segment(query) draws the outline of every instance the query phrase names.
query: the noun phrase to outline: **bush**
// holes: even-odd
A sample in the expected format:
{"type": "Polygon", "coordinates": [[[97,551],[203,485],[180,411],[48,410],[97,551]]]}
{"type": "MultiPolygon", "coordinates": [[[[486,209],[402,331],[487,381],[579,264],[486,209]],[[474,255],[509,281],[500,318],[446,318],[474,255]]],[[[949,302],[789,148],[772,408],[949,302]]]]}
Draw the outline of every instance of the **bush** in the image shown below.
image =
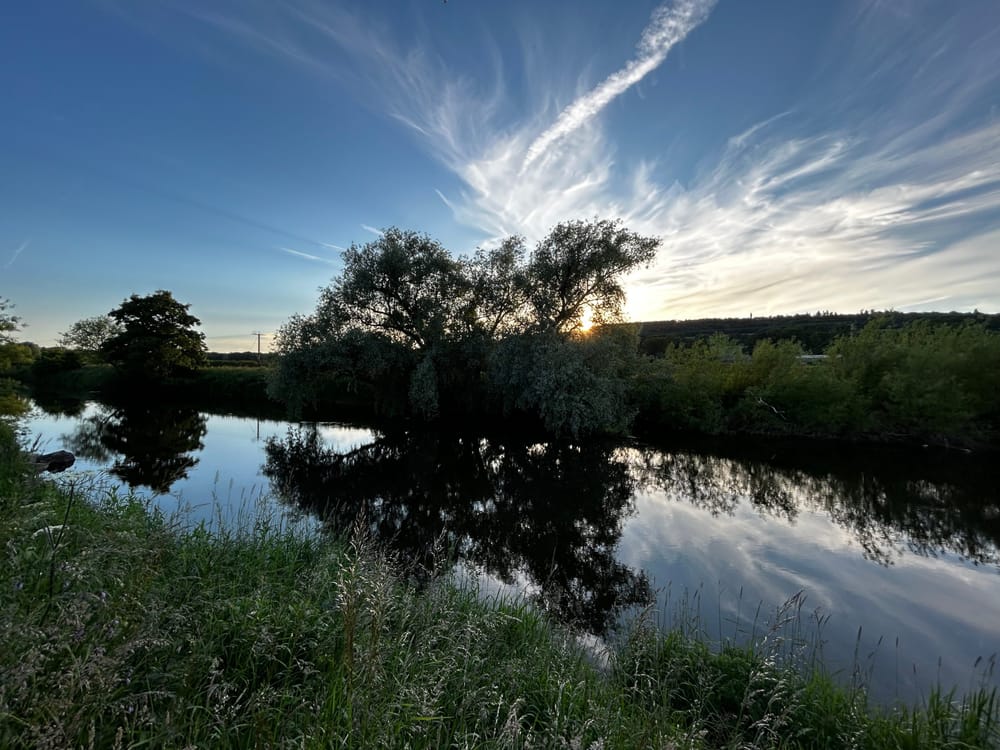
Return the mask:
{"type": "Polygon", "coordinates": [[[85,366],[83,356],[79,351],[60,347],[42,349],[40,355],[31,365],[31,377],[37,380],[43,380],[59,374],[77,370],[85,366]]]}
{"type": "Polygon", "coordinates": [[[1000,395],[996,386],[996,373],[1000,371],[1000,336],[979,324],[948,326],[917,322],[899,329],[888,328],[884,319],[876,319],[856,335],[837,339],[829,350],[830,365],[837,379],[849,388],[855,402],[853,411],[858,421],[853,426],[857,429],[917,435],[934,434],[980,436],[994,432],[1000,407],[1000,395]]]}

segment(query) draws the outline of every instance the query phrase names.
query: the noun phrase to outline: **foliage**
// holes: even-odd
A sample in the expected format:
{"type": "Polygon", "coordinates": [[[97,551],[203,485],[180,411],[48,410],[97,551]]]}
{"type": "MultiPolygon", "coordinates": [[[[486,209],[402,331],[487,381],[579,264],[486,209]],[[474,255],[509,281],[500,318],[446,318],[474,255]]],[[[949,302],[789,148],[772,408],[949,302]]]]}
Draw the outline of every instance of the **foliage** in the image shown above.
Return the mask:
{"type": "Polygon", "coordinates": [[[12,334],[24,326],[20,318],[7,311],[13,308],[13,304],[7,299],[0,297],[0,416],[20,414],[26,409],[26,403],[16,394],[14,381],[4,376],[13,368],[28,364],[33,358],[32,349],[27,345],[16,343],[12,334]]]}
{"type": "Polygon", "coordinates": [[[493,341],[523,332],[528,327],[527,308],[528,279],[525,264],[526,251],[522,237],[515,236],[506,239],[497,247],[488,251],[479,247],[472,259],[463,261],[464,272],[469,281],[470,298],[462,312],[469,327],[478,331],[487,341],[493,341]]]}
{"type": "Polygon", "coordinates": [[[0,297],[0,346],[14,342],[11,334],[24,326],[22,320],[17,316],[7,311],[12,309],[14,306],[8,299],[0,297]]]}
{"type": "Polygon", "coordinates": [[[249,367],[238,364],[234,366],[219,366],[201,369],[193,380],[177,396],[184,404],[215,413],[239,413],[263,417],[269,415],[279,416],[284,413],[277,403],[269,399],[267,392],[271,374],[268,368],[257,366],[249,367]]]}
{"type": "Polygon", "coordinates": [[[31,377],[36,380],[43,380],[59,374],[80,369],[84,364],[83,356],[80,351],[61,347],[46,347],[41,350],[39,357],[31,363],[31,377]]]}
{"type": "Polygon", "coordinates": [[[134,294],[107,315],[121,327],[121,331],[105,341],[101,347],[101,353],[118,369],[131,377],[153,379],[189,374],[205,363],[206,348],[203,334],[194,330],[201,322],[188,312],[189,306],[175,300],[169,291],[161,290],[145,297],[134,294]]]}
{"type": "Polygon", "coordinates": [[[672,343],[659,358],[647,359],[637,371],[633,393],[647,427],[655,426],[704,432],[759,432],[930,440],[992,440],[1000,436],[1000,399],[994,374],[1000,370],[1000,335],[981,324],[935,325],[920,320],[894,328],[886,318],[875,318],[858,332],[838,338],[819,361],[806,359],[799,343],[791,341],[759,341],[749,357],[734,340],[719,335],[687,346],[672,343]]]}
{"type": "Polygon", "coordinates": [[[26,344],[12,342],[0,345],[0,415],[15,415],[20,414],[27,410],[28,406],[26,401],[18,395],[18,388],[15,378],[21,377],[24,370],[28,368],[34,360],[35,354],[33,347],[26,344]]]}
{"type": "Polygon", "coordinates": [[[595,331],[591,336],[566,338],[550,332],[505,339],[496,348],[490,360],[490,381],[492,393],[498,396],[507,415],[514,413],[538,417],[549,433],[575,436],[604,432],[624,432],[631,422],[633,411],[627,400],[627,379],[636,362],[636,341],[633,329],[619,327],[595,331]]]}
{"type": "Polygon", "coordinates": [[[1000,394],[996,386],[996,373],[1000,371],[1000,334],[988,332],[982,325],[934,326],[920,321],[901,329],[888,328],[885,320],[875,319],[856,336],[839,338],[830,349],[831,365],[838,379],[850,385],[857,401],[857,413],[864,416],[859,426],[866,429],[900,431],[910,433],[938,433],[951,434],[974,431],[976,421],[993,420],[1000,415],[1000,394]]]}
{"type": "Polygon", "coordinates": [[[377,240],[361,246],[353,245],[343,254],[344,269],[340,277],[322,291],[317,317],[335,333],[350,328],[377,332],[419,350],[426,350],[445,337],[456,334],[457,308],[464,295],[466,282],[459,265],[442,246],[425,235],[390,227],[377,240]]]}
{"type": "Polygon", "coordinates": [[[661,356],[670,344],[689,345],[718,332],[736,341],[747,351],[752,351],[760,341],[796,340],[807,353],[821,354],[839,337],[848,336],[860,330],[875,318],[882,319],[889,328],[901,328],[920,320],[934,326],[960,326],[967,323],[983,325],[988,330],[1000,332],[1000,314],[946,312],[923,312],[905,313],[892,311],[880,312],[866,310],[853,314],[839,314],[823,313],[740,318],[718,318],[666,321],[648,321],[641,324],[641,352],[661,356]]]}
{"type": "Polygon", "coordinates": [[[341,401],[371,400],[381,414],[395,416],[406,409],[410,377],[418,358],[412,349],[398,344],[385,335],[354,330],[348,330],[339,335],[321,336],[310,319],[297,316],[286,324],[279,335],[281,358],[268,391],[271,397],[285,402],[293,415],[334,405],[341,401]]]}
{"type": "Polygon", "coordinates": [[[123,332],[122,325],[109,315],[100,315],[76,321],[66,332],[60,334],[58,342],[61,346],[71,349],[76,349],[91,354],[97,354],[108,341],[123,332]]]}
{"type": "Polygon", "coordinates": [[[714,433],[724,429],[726,404],[733,402],[733,385],[736,368],[742,366],[745,356],[740,347],[727,337],[716,335],[688,346],[670,345],[661,358],[648,360],[639,370],[635,383],[635,397],[640,406],[640,413],[645,423],[671,426],[675,428],[714,433]]]}
{"type": "Polygon", "coordinates": [[[658,239],[639,236],[623,228],[618,221],[600,220],[591,222],[575,221],[559,224],[538,245],[531,257],[527,269],[528,300],[534,324],[544,331],[572,332],[580,329],[584,312],[589,311],[592,320],[598,324],[619,322],[625,297],[620,277],[636,268],[651,262],[660,243],[658,239]]]}
{"type": "Polygon", "coordinates": [[[638,343],[634,336],[579,337],[585,316],[600,324],[620,320],[624,296],[619,279],[624,273],[652,260],[659,241],[631,233],[613,221],[561,223],[528,254],[522,238],[512,236],[491,250],[480,249],[472,258],[454,259],[439,243],[414,232],[389,228],[378,240],[345,251],[343,273],[321,292],[317,310],[310,316],[294,315],[278,334],[277,345],[281,358],[271,394],[288,402],[295,411],[362,393],[377,403],[381,414],[423,418],[483,415],[493,408],[535,416],[552,432],[570,434],[623,429],[628,422],[623,363],[638,343]]]}

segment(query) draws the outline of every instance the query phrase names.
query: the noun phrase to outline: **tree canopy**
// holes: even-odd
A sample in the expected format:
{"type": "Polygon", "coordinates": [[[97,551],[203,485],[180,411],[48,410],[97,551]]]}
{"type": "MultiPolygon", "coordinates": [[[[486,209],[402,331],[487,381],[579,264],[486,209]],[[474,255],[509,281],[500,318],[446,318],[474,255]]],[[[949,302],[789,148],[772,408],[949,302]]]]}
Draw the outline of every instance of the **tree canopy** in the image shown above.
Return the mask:
{"type": "Polygon", "coordinates": [[[23,327],[23,323],[19,317],[9,312],[14,306],[8,299],[0,297],[0,344],[5,344],[13,342],[13,338],[11,334],[23,327]]]}
{"type": "Polygon", "coordinates": [[[468,284],[460,266],[440,244],[426,236],[414,232],[390,228],[376,241],[360,246],[352,245],[344,254],[344,272],[322,294],[320,305],[335,330],[350,327],[375,331],[424,351],[447,335],[454,335],[458,311],[468,284]]]}
{"type": "MultiPolygon", "coordinates": [[[[587,431],[589,423],[580,410],[607,413],[622,405],[617,385],[608,389],[619,369],[608,353],[635,349],[635,337],[612,337],[613,345],[580,349],[585,316],[599,324],[620,322],[624,296],[622,276],[653,259],[660,240],[629,232],[618,221],[597,220],[560,223],[529,253],[522,237],[512,236],[491,249],[480,249],[471,257],[455,257],[425,234],[390,227],[377,240],[344,251],[344,271],[322,290],[315,313],[293,316],[278,334],[276,345],[282,356],[273,391],[296,408],[323,400],[331,389],[370,389],[389,412],[433,416],[443,411],[477,412],[489,405],[509,411],[531,411],[539,400],[511,393],[511,388],[549,396],[568,406],[559,412],[573,417],[543,420],[553,430],[587,431]],[[542,369],[555,365],[563,373],[589,372],[588,377],[556,379],[542,369]],[[600,376],[594,376],[593,362],[601,362],[600,376]],[[548,379],[545,387],[531,378],[548,379]]],[[[602,419],[602,423],[620,425],[622,419],[602,419]]]]}
{"type": "Polygon", "coordinates": [[[20,413],[27,409],[27,404],[16,395],[13,382],[2,376],[13,366],[29,362],[33,356],[29,345],[16,343],[13,334],[24,325],[20,318],[9,311],[13,308],[13,304],[5,298],[0,297],[0,416],[20,413]]]}
{"type": "Polygon", "coordinates": [[[85,352],[98,352],[107,341],[122,332],[122,325],[109,315],[100,315],[76,321],[66,332],[61,333],[57,340],[60,345],[68,348],[81,350],[85,352]]]}
{"type": "Polygon", "coordinates": [[[117,308],[108,313],[108,317],[120,327],[120,331],[103,342],[100,350],[113,365],[132,376],[159,378],[190,373],[205,363],[206,348],[203,334],[193,329],[201,322],[187,311],[190,306],[176,301],[169,291],[160,290],[146,296],[134,294],[117,308]]]}
{"type": "Polygon", "coordinates": [[[537,246],[530,259],[525,276],[528,292],[527,297],[534,324],[543,330],[552,330],[562,333],[578,330],[587,311],[592,321],[598,324],[620,322],[625,293],[621,285],[621,277],[628,272],[653,260],[660,242],[657,238],[643,237],[627,230],[617,221],[602,220],[590,222],[576,221],[558,224],[537,246]]]}

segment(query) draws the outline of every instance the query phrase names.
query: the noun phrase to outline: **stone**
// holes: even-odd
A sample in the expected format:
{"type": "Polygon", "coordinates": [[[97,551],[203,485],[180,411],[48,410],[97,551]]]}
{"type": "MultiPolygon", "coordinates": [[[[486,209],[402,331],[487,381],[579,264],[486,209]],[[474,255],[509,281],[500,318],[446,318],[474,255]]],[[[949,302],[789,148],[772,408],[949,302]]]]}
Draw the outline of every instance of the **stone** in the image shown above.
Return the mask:
{"type": "Polygon", "coordinates": [[[63,450],[37,455],[34,460],[36,468],[39,472],[46,471],[55,473],[64,471],[72,466],[75,462],[75,456],[70,452],[63,450]]]}

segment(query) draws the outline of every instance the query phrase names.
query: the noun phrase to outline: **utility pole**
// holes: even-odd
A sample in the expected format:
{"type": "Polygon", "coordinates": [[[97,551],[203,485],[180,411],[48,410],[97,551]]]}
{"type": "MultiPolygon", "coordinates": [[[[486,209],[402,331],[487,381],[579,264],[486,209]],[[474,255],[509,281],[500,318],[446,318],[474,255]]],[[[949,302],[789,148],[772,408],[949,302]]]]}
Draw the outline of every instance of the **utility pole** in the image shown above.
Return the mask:
{"type": "Polygon", "coordinates": [[[256,331],[251,334],[257,337],[257,352],[258,364],[261,365],[261,337],[266,334],[262,332],[256,332],[256,331]]]}

